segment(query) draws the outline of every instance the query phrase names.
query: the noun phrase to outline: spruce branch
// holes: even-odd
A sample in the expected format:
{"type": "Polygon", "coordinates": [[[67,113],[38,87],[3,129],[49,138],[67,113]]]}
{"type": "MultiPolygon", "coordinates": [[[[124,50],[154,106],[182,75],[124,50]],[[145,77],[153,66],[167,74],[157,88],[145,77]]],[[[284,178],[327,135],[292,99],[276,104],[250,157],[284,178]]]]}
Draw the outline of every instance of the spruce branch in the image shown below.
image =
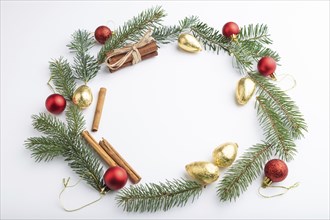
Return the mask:
{"type": "Polygon", "coordinates": [[[178,25],[168,26],[164,26],[156,27],[153,31],[152,37],[158,42],[162,44],[167,44],[172,42],[177,41],[179,34],[186,31],[190,31],[190,28],[197,23],[199,19],[198,18],[197,16],[189,16],[191,17],[186,17],[182,20],[180,20],[178,25]]]}
{"type": "Polygon", "coordinates": [[[239,42],[243,43],[250,42],[256,42],[262,44],[272,44],[272,40],[269,38],[268,29],[267,25],[261,24],[262,25],[258,24],[257,25],[249,24],[251,25],[241,27],[240,30],[240,32],[237,37],[238,37],[239,42]]]}
{"type": "Polygon", "coordinates": [[[270,159],[272,154],[272,145],[265,143],[257,144],[247,150],[229,169],[224,176],[222,180],[217,187],[217,194],[221,201],[228,201],[236,200],[248,187],[252,182],[254,180],[260,175],[264,165],[266,161],[270,159]]]}
{"type": "Polygon", "coordinates": [[[55,89],[62,95],[63,95],[65,99],[70,100],[71,100],[72,97],[76,87],[76,85],[74,77],[69,63],[65,59],[61,58],[59,58],[51,61],[49,66],[51,74],[51,79],[55,85],[55,89]]]}
{"type": "Polygon", "coordinates": [[[33,116],[33,127],[46,136],[28,138],[25,142],[26,148],[32,151],[32,156],[38,161],[45,161],[47,162],[58,156],[62,156],[72,169],[78,174],[80,178],[86,181],[87,183],[100,192],[103,192],[104,185],[102,179],[102,167],[99,160],[91,150],[82,137],[78,135],[84,126],[84,120],[81,112],[76,105],[68,105],[66,112],[66,124],[54,116],[48,114],[42,113],[33,116]]]}
{"type": "Polygon", "coordinates": [[[56,157],[61,155],[63,153],[63,149],[60,144],[60,141],[56,138],[51,138],[43,136],[39,137],[32,137],[27,139],[26,142],[26,148],[32,151],[32,157],[36,159],[34,160],[37,162],[43,161],[42,160],[46,162],[50,161],[56,157]]]}
{"type": "Polygon", "coordinates": [[[232,42],[227,38],[224,36],[217,30],[213,28],[208,26],[207,24],[202,22],[198,22],[197,24],[191,27],[191,30],[193,34],[197,39],[201,41],[204,47],[204,49],[213,51],[219,54],[219,52],[223,50],[224,51],[229,53],[230,55],[230,47],[232,46],[232,42]]]}
{"type": "Polygon", "coordinates": [[[264,132],[267,142],[273,145],[275,150],[275,153],[283,159],[287,161],[292,160],[296,152],[296,147],[292,138],[287,128],[283,123],[277,112],[275,112],[274,108],[271,104],[266,98],[262,96],[256,97],[257,101],[257,111],[259,122],[264,132]]]}
{"type": "Polygon", "coordinates": [[[101,49],[98,55],[98,59],[99,63],[104,62],[107,52],[114,49],[124,46],[125,43],[134,42],[140,39],[140,38],[148,29],[152,28],[156,28],[160,23],[162,19],[166,15],[164,10],[158,6],[146,10],[142,12],[125,23],[115,31],[116,34],[107,40],[104,45],[101,49]]]}
{"type": "Polygon", "coordinates": [[[297,106],[291,98],[283,91],[278,87],[269,79],[260,75],[259,73],[255,72],[250,72],[248,74],[252,80],[256,83],[257,87],[257,94],[267,100],[267,101],[272,108],[278,115],[281,121],[287,129],[289,134],[291,135],[293,139],[298,139],[303,137],[303,132],[307,130],[307,125],[304,119],[302,114],[297,106]]]}
{"type": "Polygon", "coordinates": [[[224,51],[234,58],[233,61],[234,67],[236,67],[240,72],[244,74],[247,72],[252,71],[254,62],[259,61],[260,57],[268,56],[272,57],[278,62],[280,58],[279,55],[274,51],[268,48],[263,45],[271,44],[272,42],[269,37],[267,25],[251,25],[242,28],[240,33],[238,36],[237,41],[232,40],[222,35],[220,31],[213,28],[202,22],[198,22],[197,24],[191,27],[191,29],[195,37],[203,43],[204,49],[216,52],[218,55],[220,51],[224,51]]]}
{"type": "Polygon", "coordinates": [[[119,206],[123,207],[124,210],[130,212],[154,212],[160,210],[166,211],[173,207],[185,206],[190,198],[193,200],[199,197],[202,191],[203,186],[194,181],[187,180],[183,179],[175,179],[172,181],[167,181],[163,183],[156,184],[152,183],[142,185],[132,186],[123,189],[117,194],[116,199],[119,206]]]}
{"type": "Polygon", "coordinates": [[[91,33],[85,30],[76,30],[72,35],[72,39],[71,43],[66,46],[71,50],[71,51],[75,53],[73,69],[74,76],[78,79],[82,80],[86,83],[90,80],[95,77],[100,68],[100,64],[99,66],[98,61],[94,56],[91,56],[88,52],[88,50],[94,46],[95,42],[94,38],[91,33]]]}

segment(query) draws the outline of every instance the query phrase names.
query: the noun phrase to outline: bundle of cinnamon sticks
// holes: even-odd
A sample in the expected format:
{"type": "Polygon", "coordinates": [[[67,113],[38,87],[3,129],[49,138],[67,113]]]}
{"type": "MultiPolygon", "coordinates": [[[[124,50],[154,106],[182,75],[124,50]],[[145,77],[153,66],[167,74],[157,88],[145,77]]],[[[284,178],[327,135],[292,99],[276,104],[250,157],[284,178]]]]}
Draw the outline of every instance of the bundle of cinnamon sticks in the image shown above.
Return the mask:
{"type": "Polygon", "coordinates": [[[126,171],[129,178],[133,184],[134,184],[138,183],[141,179],[141,178],[136,172],[122,157],[111,145],[108,141],[103,138],[98,144],[94,138],[93,138],[89,132],[85,130],[82,133],[83,138],[88,142],[91,147],[95,150],[104,161],[110,167],[118,166],[122,167],[126,171]]]}
{"type": "MultiPolygon", "coordinates": [[[[144,60],[158,55],[158,51],[157,53],[158,48],[156,42],[154,41],[151,42],[142,47],[137,49],[139,52],[141,56],[141,60],[144,60]]],[[[124,54],[121,54],[114,56],[109,60],[106,62],[111,65],[117,62],[121,59],[126,55],[126,53],[122,53],[124,54]]],[[[131,55],[119,69],[113,70],[109,68],[109,70],[111,73],[128,66],[132,65],[133,56],[131,55]]],[[[108,57],[111,53],[111,51],[107,53],[107,55],[108,57]]]]}

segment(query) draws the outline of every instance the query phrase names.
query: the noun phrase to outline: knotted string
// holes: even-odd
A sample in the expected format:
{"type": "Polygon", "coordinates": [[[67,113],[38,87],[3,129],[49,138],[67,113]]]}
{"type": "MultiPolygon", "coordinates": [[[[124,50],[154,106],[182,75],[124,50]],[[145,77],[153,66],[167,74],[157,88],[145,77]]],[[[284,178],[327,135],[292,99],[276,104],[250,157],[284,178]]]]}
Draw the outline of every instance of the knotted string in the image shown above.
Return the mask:
{"type": "Polygon", "coordinates": [[[281,188],[287,190],[281,193],[269,196],[262,194],[260,190],[262,189],[260,188],[264,188],[266,187],[259,187],[258,191],[259,195],[260,195],[265,198],[271,198],[275,197],[280,196],[286,193],[291,189],[299,186],[299,183],[298,182],[289,187],[281,186],[267,186],[266,188],[268,187],[277,188],[281,188]]]}
{"type": "Polygon", "coordinates": [[[68,212],[72,212],[80,210],[101,200],[106,193],[105,192],[103,188],[101,192],[100,193],[100,197],[97,199],[80,207],[73,209],[68,209],[64,207],[62,200],[62,195],[67,188],[70,188],[74,187],[80,183],[81,179],[76,183],[72,185],[68,185],[70,180],[70,176],[67,180],[64,177],[63,179],[63,183],[64,187],[61,191],[59,195],[60,204],[63,209],[68,212]]]}
{"type": "Polygon", "coordinates": [[[109,53],[109,54],[106,59],[106,63],[110,70],[116,70],[118,69],[126,62],[128,58],[132,55],[132,63],[133,65],[141,61],[142,60],[141,55],[138,50],[140,48],[148,44],[153,41],[155,40],[152,36],[151,38],[152,32],[153,31],[149,30],[145,33],[145,34],[140,40],[140,41],[134,44],[130,44],[122,48],[115,49],[109,53]],[[111,58],[115,56],[120,54],[124,54],[125,53],[127,54],[124,56],[119,60],[113,64],[110,64],[111,58]]]}

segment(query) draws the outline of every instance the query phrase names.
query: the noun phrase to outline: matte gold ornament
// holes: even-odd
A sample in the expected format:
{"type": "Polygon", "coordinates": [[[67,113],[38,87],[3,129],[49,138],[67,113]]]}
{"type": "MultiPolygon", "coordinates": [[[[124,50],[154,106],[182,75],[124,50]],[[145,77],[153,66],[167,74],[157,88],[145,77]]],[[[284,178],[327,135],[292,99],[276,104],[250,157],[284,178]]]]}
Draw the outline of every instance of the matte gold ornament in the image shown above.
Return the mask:
{"type": "Polygon", "coordinates": [[[207,162],[194,162],[185,166],[186,170],[190,176],[199,182],[206,185],[207,184],[209,184],[217,180],[220,174],[220,172],[219,167],[215,166],[213,163],[207,162]]]}
{"type": "Polygon", "coordinates": [[[72,98],[73,103],[82,109],[84,109],[91,105],[92,101],[93,101],[93,97],[91,89],[86,85],[81,85],[83,86],[78,87],[75,91],[72,98]]]}
{"type": "Polygon", "coordinates": [[[201,44],[199,42],[195,37],[189,34],[185,33],[182,34],[181,33],[178,39],[178,44],[180,48],[188,52],[198,52],[202,50],[201,44]]]}
{"type": "Polygon", "coordinates": [[[237,103],[241,105],[245,105],[250,99],[254,93],[256,87],[254,81],[247,77],[245,77],[240,79],[237,85],[236,92],[236,97],[237,103]]]}
{"type": "Polygon", "coordinates": [[[231,165],[234,161],[237,155],[238,144],[229,142],[227,143],[225,143],[217,147],[213,152],[213,156],[214,164],[220,167],[227,167],[231,165]]]}

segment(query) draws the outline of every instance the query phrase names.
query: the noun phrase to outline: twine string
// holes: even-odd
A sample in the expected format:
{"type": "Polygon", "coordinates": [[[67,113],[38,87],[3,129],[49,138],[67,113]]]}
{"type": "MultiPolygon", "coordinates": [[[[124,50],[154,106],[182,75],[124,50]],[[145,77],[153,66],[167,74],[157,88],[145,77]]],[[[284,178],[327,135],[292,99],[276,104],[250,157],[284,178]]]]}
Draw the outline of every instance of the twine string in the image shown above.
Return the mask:
{"type": "Polygon", "coordinates": [[[291,90],[296,87],[296,83],[297,85],[295,78],[290,74],[283,74],[278,76],[282,77],[278,80],[276,81],[280,84],[284,79],[289,77],[292,81],[292,86],[287,89],[284,90],[284,92],[290,91],[291,90]]]}
{"type": "Polygon", "coordinates": [[[109,54],[106,59],[106,63],[110,70],[116,70],[118,69],[126,62],[128,58],[132,55],[132,63],[133,65],[141,61],[142,59],[141,55],[138,50],[140,48],[144,46],[153,41],[154,41],[154,38],[150,35],[152,35],[152,31],[149,29],[145,34],[140,40],[140,41],[134,44],[130,44],[122,48],[115,49],[111,52],[109,54]],[[115,56],[121,54],[123,54],[126,53],[123,57],[116,62],[112,64],[110,64],[111,59],[115,56]]]}
{"type": "Polygon", "coordinates": [[[60,204],[63,209],[68,212],[72,212],[80,210],[97,202],[101,200],[105,194],[104,190],[101,191],[100,194],[99,198],[80,207],[74,209],[70,209],[66,208],[65,207],[62,200],[62,195],[67,188],[71,188],[76,186],[80,183],[81,179],[76,183],[72,185],[69,185],[70,177],[67,179],[63,178],[63,186],[64,186],[59,195],[60,204]]]}
{"type": "Polygon", "coordinates": [[[291,189],[299,186],[299,183],[297,182],[291,186],[287,187],[283,186],[269,186],[267,187],[276,188],[280,188],[285,189],[285,191],[281,193],[272,195],[270,196],[265,195],[261,193],[261,189],[264,187],[259,187],[258,191],[259,195],[260,195],[265,198],[271,198],[281,196],[286,193],[291,189]]]}

